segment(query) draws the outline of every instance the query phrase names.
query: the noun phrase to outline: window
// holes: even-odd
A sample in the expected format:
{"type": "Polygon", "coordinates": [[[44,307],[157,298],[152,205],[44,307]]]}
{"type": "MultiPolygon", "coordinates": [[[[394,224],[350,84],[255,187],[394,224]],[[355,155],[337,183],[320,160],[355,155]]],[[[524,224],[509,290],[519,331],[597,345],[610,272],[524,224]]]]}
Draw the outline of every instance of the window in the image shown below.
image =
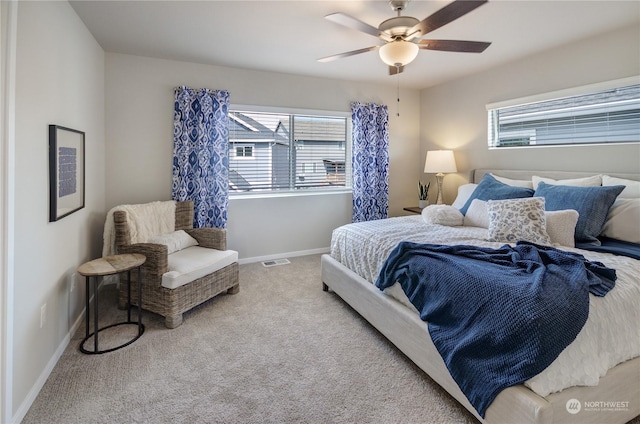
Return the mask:
{"type": "Polygon", "coordinates": [[[247,146],[239,145],[235,147],[236,157],[252,157],[253,155],[253,146],[247,146]]]}
{"type": "Polygon", "coordinates": [[[488,143],[490,148],[524,146],[619,143],[640,142],[640,85],[637,77],[567,90],[534,97],[487,105],[488,115],[488,143]]]}
{"type": "Polygon", "coordinates": [[[319,191],[350,187],[349,170],[347,153],[348,119],[347,114],[332,116],[255,111],[248,108],[229,108],[229,177],[230,193],[254,193],[293,191],[319,191]]]}

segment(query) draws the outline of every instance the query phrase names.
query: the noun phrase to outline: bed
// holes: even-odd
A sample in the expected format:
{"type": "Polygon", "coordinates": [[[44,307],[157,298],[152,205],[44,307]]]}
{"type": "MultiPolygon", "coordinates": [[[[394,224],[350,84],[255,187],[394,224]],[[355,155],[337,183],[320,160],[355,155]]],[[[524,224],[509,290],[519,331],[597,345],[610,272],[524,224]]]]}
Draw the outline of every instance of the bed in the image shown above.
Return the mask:
{"type": "MultiPolygon", "coordinates": [[[[399,241],[453,245],[473,243],[485,247],[497,247],[505,243],[486,242],[487,228],[469,226],[453,227],[425,224],[422,216],[414,215],[367,223],[349,224],[334,231],[331,254],[323,255],[321,259],[323,290],[331,289],[386,337],[419,367],[483,423],[625,423],[640,414],[640,333],[639,329],[640,315],[637,306],[640,300],[640,259],[580,248],[555,245],[558,249],[581,254],[588,260],[601,262],[617,271],[616,287],[603,298],[595,300],[590,295],[589,302],[593,310],[580,334],[560,355],[564,359],[559,368],[556,360],[544,371],[525,383],[506,388],[497,395],[482,417],[469,401],[453,378],[431,339],[427,326],[397,284],[382,291],[373,284],[386,257],[399,241]],[[608,330],[597,338],[596,346],[622,344],[613,355],[605,353],[607,365],[598,360],[596,368],[606,366],[607,370],[595,370],[580,355],[592,348],[598,324],[590,323],[603,314],[617,317],[621,332],[608,330]],[[590,368],[584,376],[572,369],[567,373],[566,363],[575,368],[590,368]],[[361,243],[355,252],[346,246],[358,243],[358,237],[361,243]],[[607,303],[606,307],[594,307],[594,302],[607,303]],[[625,309],[627,315],[616,312],[625,309]]],[[[595,173],[479,169],[472,171],[470,181],[478,185],[489,173],[504,182],[516,184],[523,181],[531,181],[534,176],[553,179],[558,184],[587,180],[595,173]]],[[[640,181],[640,174],[608,173],[615,183],[616,178],[640,181]]]]}

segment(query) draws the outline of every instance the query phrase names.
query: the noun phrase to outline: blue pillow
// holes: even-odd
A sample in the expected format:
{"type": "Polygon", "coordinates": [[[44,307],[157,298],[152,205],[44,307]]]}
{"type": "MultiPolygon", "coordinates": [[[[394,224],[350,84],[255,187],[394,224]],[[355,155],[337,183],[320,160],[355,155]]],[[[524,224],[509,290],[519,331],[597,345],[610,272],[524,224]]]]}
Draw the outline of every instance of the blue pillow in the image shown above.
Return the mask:
{"type": "Polygon", "coordinates": [[[552,185],[540,182],[535,192],[535,196],[545,197],[545,209],[549,211],[557,210],[574,209],[579,213],[574,235],[576,242],[590,243],[596,245],[601,245],[597,237],[601,231],[607,217],[609,210],[619,194],[625,189],[624,185],[587,187],[556,185],[552,185]]]}
{"type": "Polygon", "coordinates": [[[511,186],[498,181],[494,177],[489,174],[485,174],[482,179],[460,211],[464,215],[466,215],[467,210],[474,199],[477,199],[485,201],[490,200],[499,200],[532,197],[534,193],[533,189],[522,187],[511,186]]]}

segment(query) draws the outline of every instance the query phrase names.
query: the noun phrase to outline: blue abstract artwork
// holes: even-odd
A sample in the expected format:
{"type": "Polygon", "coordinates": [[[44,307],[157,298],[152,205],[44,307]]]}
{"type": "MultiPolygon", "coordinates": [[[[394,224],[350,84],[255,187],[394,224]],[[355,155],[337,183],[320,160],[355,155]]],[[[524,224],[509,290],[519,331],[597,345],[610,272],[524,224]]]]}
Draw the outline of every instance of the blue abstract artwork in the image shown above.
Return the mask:
{"type": "Polygon", "coordinates": [[[58,156],[59,165],[58,176],[58,196],[62,197],[76,193],[77,189],[77,149],[70,147],[59,147],[58,156]]]}

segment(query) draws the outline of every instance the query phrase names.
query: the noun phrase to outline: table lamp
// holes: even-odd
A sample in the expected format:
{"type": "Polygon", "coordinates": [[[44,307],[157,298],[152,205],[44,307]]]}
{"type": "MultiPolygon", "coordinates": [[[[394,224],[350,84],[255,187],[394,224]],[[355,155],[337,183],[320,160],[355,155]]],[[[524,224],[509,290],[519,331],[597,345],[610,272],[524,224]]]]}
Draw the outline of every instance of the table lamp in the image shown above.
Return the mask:
{"type": "Polygon", "coordinates": [[[442,197],[442,184],[445,173],[453,173],[457,172],[457,169],[453,152],[452,150],[436,150],[427,152],[424,170],[425,173],[436,173],[438,190],[437,199],[436,204],[443,204],[442,197]]]}

